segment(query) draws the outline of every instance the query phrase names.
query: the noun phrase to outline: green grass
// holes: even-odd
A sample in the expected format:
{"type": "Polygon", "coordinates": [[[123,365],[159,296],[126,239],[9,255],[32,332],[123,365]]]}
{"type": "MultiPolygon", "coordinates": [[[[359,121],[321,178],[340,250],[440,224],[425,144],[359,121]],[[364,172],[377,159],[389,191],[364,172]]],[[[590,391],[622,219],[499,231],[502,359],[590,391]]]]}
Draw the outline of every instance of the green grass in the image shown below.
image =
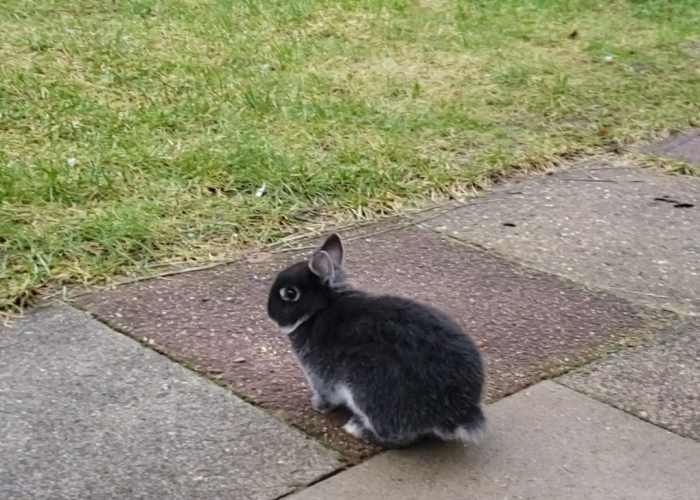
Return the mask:
{"type": "Polygon", "coordinates": [[[100,283],[121,275],[146,272],[155,264],[206,260],[300,231],[316,222],[372,218],[413,207],[447,194],[459,194],[516,169],[534,168],[563,155],[615,141],[630,142],[668,129],[685,128],[700,118],[700,0],[208,0],[115,1],[95,0],[15,0],[0,7],[0,310],[24,305],[40,287],[100,283]],[[253,195],[264,182],[269,190],[261,199],[253,195]]]}

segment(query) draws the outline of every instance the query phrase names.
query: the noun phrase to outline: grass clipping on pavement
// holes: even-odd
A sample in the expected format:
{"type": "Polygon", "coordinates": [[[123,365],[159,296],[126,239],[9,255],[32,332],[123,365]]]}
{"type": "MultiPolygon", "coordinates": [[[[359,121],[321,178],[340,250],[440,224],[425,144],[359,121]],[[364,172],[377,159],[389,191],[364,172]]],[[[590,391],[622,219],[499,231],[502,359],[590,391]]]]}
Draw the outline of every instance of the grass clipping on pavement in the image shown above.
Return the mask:
{"type": "Polygon", "coordinates": [[[559,157],[614,141],[629,142],[675,128],[684,129],[700,118],[700,1],[691,0],[558,0],[449,1],[445,0],[147,0],[128,2],[86,0],[17,0],[0,5],[0,310],[20,310],[41,287],[104,283],[117,276],[148,273],[156,265],[209,261],[253,245],[271,242],[324,221],[338,223],[396,213],[448,195],[460,195],[516,169],[537,168],[559,157]],[[254,194],[265,183],[265,196],[254,194]]]}

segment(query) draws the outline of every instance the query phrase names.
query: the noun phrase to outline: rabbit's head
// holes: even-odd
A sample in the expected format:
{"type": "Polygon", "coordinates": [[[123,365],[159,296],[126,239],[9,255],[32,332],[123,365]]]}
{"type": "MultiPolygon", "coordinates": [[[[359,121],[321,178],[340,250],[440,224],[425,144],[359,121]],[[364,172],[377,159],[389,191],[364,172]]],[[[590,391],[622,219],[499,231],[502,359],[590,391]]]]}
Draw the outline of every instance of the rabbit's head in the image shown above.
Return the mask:
{"type": "Polygon", "coordinates": [[[343,249],[340,237],[336,234],[332,234],[314,254],[306,261],[298,262],[279,273],[272,285],[269,294],[267,308],[269,317],[276,322],[282,331],[288,334],[292,332],[302,323],[321,310],[329,305],[337,294],[350,288],[347,283],[345,273],[342,267],[343,249]]]}

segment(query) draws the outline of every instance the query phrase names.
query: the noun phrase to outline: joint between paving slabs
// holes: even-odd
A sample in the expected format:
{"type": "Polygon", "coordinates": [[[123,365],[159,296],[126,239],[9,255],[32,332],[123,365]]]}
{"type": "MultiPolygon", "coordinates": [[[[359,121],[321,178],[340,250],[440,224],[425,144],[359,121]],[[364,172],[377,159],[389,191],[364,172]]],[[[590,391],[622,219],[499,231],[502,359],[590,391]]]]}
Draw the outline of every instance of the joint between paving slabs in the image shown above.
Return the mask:
{"type": "Polygon", "coordinates": [[[677,432],[663,424],[652,421],[649,416],[645,417],[631,409],[626,407],[604,399],[593,393],[570,387],[557,380],[559,377],[551,379],[551,381],[564,388],[570,390],[587,397],[599,403],[622,412],[640,421],[658,428],[675,435],[698,442],[700,443],[700,441],[691,436],[677,432]]]}
{"type": "Polygon", "coordinates": [[[655,325],[645,325],[636,330],[640,333],[636,335],[625,336],[613,343],[593,349],[562,365],[548,370],[542,373],[526,385],[504,393],[497,398],[490,399],[486,401],[487,405],[492,404],[498,401],[524,391],[537,384],[546,381],[554,381],[563,376],[604,360],[612,355],[638,346],[643,345],[645,339],[649,334],[649,330],[655,325]]]}
{"type": "MultiPolygon", "coordinates": [[[[511,257],[493,249],[477,243],[466,241],[448,233],[440,231],[430,226],[422,225],[422,220],[418,226],[444,236],[457,243],[468,248],[481,252],[485,254],[540,273],[552,276],[594,292],[618,292],[642,296],[672,300],[676,299],[671,296],[638,291],[616,287],[612,287],[603,285],[595,285],[584,282],[574,277],[547,270],[526,262],[511,257]]],[[[617,298],[628,304],[639,308],[670,313],[679,316],[695,317],[700,315],[687,311],[681,311],[675,308],[668,306],[660,306],[638,303],[623,297],[617,298]]]]}
{"type": "MultiPolygon", "coordinates": [[[[641,345],[648,336],[651,330],[659,327],[662,322],[676,321],[684,317],[696,317],[700,315],[666,306],[657,306],[638,302],[622,297],[616,297],[631,308],[635,308],[642,316],[644,323],[639,330],[640,334],[629,336],[625,335],[614,344],[607,346],[603,346],[599,349],[583,355],[578,360],[574,360],[560,371],[543,376],[541,380],[550,379],[599,361],[616,352],[641,345]]],[[[480,244],[463,240],[445,232],[440,231],[430,226],[419,224],[420,227],[446,237],[451,241],[494,258],[500,259],[524,268],[555,277],[565,282],[596,293],[620,292],[651,297],[673,299],[673,297],[663,295],[585,283],[573,277],[550,271],[516,259],[480,244]]]]}
{"type": "Polygon", "coordinates": [[[197,367],[186,361],[180,360],[170,354],[155,344],[151,343],[146,339],[134,335],[127,330],[107,319],[90,311],[76,303],[69,303],[58,301],[69,307],[73,307],[118,333],[157,353],[172,362],[177,364],[190,371],[196,375],[224,389],[229,393],[243,401],[271,416],[286,426],[292,428],[301,433],[309,439],[312,439],[322,445],[323,447],[341,455],[339,460],[344,468],[352,464],[343,457],[341,453],[323,440],[310,435],[303,429],[287,421],[279,414],[263,406],[252,398],[242,393],[235,391],[232,387],[211,374],[201,370],[197,367]]]}
{"type": "Polygon", "coordinates": [[[322,475],[308,483],[294,486],[291,491],[288,492],[274,498],[271,500],[281,500],[292,496],[306,489],[310,488],[339,474],[359,464],[351,463],[343,463],[340,467],[328,473],[322,475]]]}

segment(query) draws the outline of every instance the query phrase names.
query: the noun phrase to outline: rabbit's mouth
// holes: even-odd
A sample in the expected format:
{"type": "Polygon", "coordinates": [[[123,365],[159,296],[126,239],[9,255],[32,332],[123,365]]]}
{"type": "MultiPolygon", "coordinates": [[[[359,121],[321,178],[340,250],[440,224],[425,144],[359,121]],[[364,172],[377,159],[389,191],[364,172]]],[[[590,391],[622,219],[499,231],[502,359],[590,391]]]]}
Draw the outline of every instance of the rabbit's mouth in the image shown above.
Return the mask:
{"type": "Polygon", "coordinates": [[[290,325],[282,325],[278,323],[277,325],[279,329],[282,333],[286,335],[290,335],[301,325],[307,321],[310,317],[310,315],[304,315],[298,320],[294,323],[290,325]]]}

